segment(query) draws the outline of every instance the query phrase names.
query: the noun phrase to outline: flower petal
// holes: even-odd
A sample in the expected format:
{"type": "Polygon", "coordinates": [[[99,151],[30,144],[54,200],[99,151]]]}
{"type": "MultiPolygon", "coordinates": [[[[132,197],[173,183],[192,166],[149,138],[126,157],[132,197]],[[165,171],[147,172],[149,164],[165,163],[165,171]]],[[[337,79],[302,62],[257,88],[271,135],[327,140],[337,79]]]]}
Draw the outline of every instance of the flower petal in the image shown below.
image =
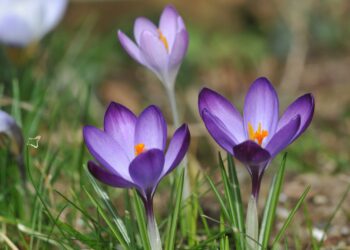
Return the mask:
{"type": "Polygon", "coordinates": [[[233,148],[237,143],[237,139],[233,136],[220,119],[212,114],[206,109],[205,108],[202,112],[202,118],[206,127],[208,131],[216,142],[225,150],[231,154],[233,154],[233,148]]]}
{"type": "Polygon", "coordinates": [[[285,126],[293,118],[297,115],[300,115],[300,125],[299,129],[293,138],[293,141],[297,138],[304,132],[311,122],[311,121],[313,117],[315,104],[313,95],[311,94],[305,94],[294,101],[285,111],[280,120],[278,124],[278,130],[285,126]]]}
{"type": "Polygon", "coordinates": [[[134,34],[135,40],[138,45],[140,45],[140,41],[142,32],[146,31],[146,30],[150,32],[155,36],[159,35],[158,34],[158,30],[156,26],[148,19],[144,17],[140,17],[136,19],[134,25],[134,34]]]}
{"type": "Polygon", "coordinates": [[[175,39],[173,48],[171,51],[170,57],[169,60],[169,66],[170,70],[174,68],[177,69],[178,69],[178,67],[181,63],[187,51],[189,42],[189,38],[188,33],[186,30],[183,30],[178,33],[177,34],[175,39]]]}
{"type": "Polygon", "coordinates": [[[51,0],[49,1],[40,1],[43,3],[43,7],[42,11],[43,19],[41,23],[43,25],[41,30],[41,34],[39,35],[43,36],[48,32],[58,25],[58,24],[61,20],[65,12],[68,2],[67,0],[51,0]]]}
{"type": "Polygon", "coordinates": [[[122,105],[114,102],[111,102],[105,114],[104,121],[104,128],[105,132],[111,136],[119,145],[123,145],[124,149],[128,156],[131,162],[134,157],[134,141],[135,127],[137,118],[129,109],[122,105]]]}
{"type": "Polygon", "coordinates": [[[243,116],[244,120],[244,127],[248,140],[248,122],[253,126],[254,130],[257,130],[260,122],[263,130],[268,130],[268,135],[263,142],[263,146],[266,145],[269,140],[276,130],[277,126],[279,111],[279,103],[277,94],[275,90],[267,78],[261,77],[254,81],[249,90],[245,99],[243,116]]]}
{"type": "Polygon", "coordinates": [[[4,16],[0,17],[0,42],[4,43],[5,44],[10,44],[15,46],[19,46],[23,47],[35,40],[35,34],[33,30],[31,28],[26,22],[15,15],[14,15],[9,14],[4,16]]]}
{"type": "Polygon", "coordinates": [[[164,80],[162,79],[166,76],[168,69],[168,62],[169,58],[168,54],[164,45],[158,37],[154,36],[151,32],[147,31],[145,31],[141,34],[140,47],[141,51],[144,57],[146,64],[150,66],[148,67],[155,72],[154,73],[159,77],[162,82],[164,80]]]}
{"type": "Polygon", "coordinates": [[[102,168],[104,167],[99,166],[92,161],[88,161],[88,169],[89,171],[95,178],[104,183],[111,186],[121,188],[129,188],[134,186],[134,184],[113,173],[108,171],[109,170],[102,168]]]}
{"type": "Polygon", "coordinates": [[[273,157],[290,144],[298,131],[300,127],[301,122],[301,118],[300,115],[297,115],[289,121],[286,125],[278,130],[273,136],[270,140],[266,147],[266,148],[270,153],[272,157],[273,157]]]}
{"type": "Polygon", "coordinates": [[[175,38],[177,31],[177,20],[179,15],[175,8],[173,6],[169,5],[164,8],[164,9],[161,15],[159,23],[159,28],[164,36],[165,36],[169,45],[170,51],[172,50],[175,38]]]}
{"type": "Polygon", "coordinates": [[[157,186],[159,182],[159,178],[162,172],[164,165],[164,154],[162,150],[156,149],[152,149],[140,154],[131,163],[129,168],[129,172],[132,179],[135,184],[139,189],[140,193],[144,195],[146,199],[147,197],[153,195],[154,191],[157,186]]]}
{"type": "Polygon", "coordinates": [[[0,146],[2,145],[1,140],[2,135],[6,135],[10,141],[11,151],[14,155],[18,156],[22,155],[24,146],[24,141],[22,131],[20,127],[17,123],[15,119],[4,111],[0,110],[0,146]]]}
{"type": "MultiPolygon", "coordinates": [[[[217,117],[225,126],[228,131],[234,136],[235,140],[234,139],[235,145],[245,140],[245,133],[243,127],[243,121],[241,115],[237,110],[227,99],[216,92],[212,90],[207,88],[203,88],[199,95],[198,101],[199,111],[202,115],[203,110],[207,108],[208,112],[217,117]]],[[[232,152],[232,149],[229,151],[232,152]]]]}
{"type": "Polygon", "coordinates": [[[157,106],[151,105],[144,110],[140,115],[136,123],[135,134],[135,140],[134,145],[140,144],[144,144],[146,150],[157,148],[163,151],[165,150],[167,135],[167,126],[164,118],[161,112],[157,106]]]}
{"type": "Polygon", "coordinates": [[[111,172],[121,176],[123,179],[130,180],[128,169],[130,162],[124,150],[111,136],[104,132],[92,126],[85,126],[83,130],[83,135],[86,145],[90,152],[98,162],[111,172]]]}
{"type": "Polygon", "coordinates": [[[184,157],[188,149],[190,142],[190,133],[187,124],[183,124],[181,127],[176,130],[172,139],[171,140],[166,153],[165,158],[165,165],[161,176],[163,177],[164,176],[171,172],[174,168],[178,166],[184,157]]]}
{"type": "Polygon", "coordinates": [[[149,67],[145,60],[144,59],[142,54],[139,48],[130,38],[125,35],[122,31],[118,30],[118,38],[122,46],[131,57],[138,62],[143,65],[149,67]]]}
{"type": "Polygon", "coordinates": [[[249,140],[237,145],[233,148],[234,156],[240,161],[244,164],[248,166],[255,166],[260,165],[266,163],[271,159],[271,155],[268,151],[264,149],[256,143],[253,141],[249,140]]]}

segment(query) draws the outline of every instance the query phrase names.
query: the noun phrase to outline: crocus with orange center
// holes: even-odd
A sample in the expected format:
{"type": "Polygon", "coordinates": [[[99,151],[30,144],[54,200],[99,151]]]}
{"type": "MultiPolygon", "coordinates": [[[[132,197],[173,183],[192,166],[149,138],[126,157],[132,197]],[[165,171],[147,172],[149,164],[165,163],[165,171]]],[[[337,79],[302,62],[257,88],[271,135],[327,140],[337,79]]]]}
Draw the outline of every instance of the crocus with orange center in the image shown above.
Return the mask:
{"type": "Polygon", "coordinates": [[[161,249],[161,244],[153,212],[153,197],[160,180],[177,167],[185,155],[189,146],[190,138],[190,134],[187,126],[185,123],[176,130],[166,150],[167,132],[167,125],[161,111],[157,107],[152,105],[146,108],[138,117],[123,105],[116,103],[111,103],[105,114],[104,121],[104,129],[102,130],[92,126],[85,126],[83,130],[83,134],[86,146],[97,162],[89,161],[88,168],[91,174],[100,181],[110,186],[122,188],[135,188],[142,199],[146,210],[148,222],[148,228],[152,249],[156,250],[161,249]]]}
{"type": "Polygon", "coordinates": [[[167,89],[173,89],[177,74],[188,47],[189,41],[188,33],[183,20],[174,7],[168,4],[164,9],[161,15],[158,27],[152,23],[149,19],[142,17],[137,18],[134,24],[134,34],[135,42],[128,38],[122,31],[118,30],[118,37],[123,47],[130,56],[138,62],[154,72],[167,89]]]}
{"type": "Polygon", "coordinates": [[[224,97],[212,90],[205,88],[200,92],[198,102],[200,114],[208,131],[217,143],[224,149],[244,164],[250,173],[252,180],[252,194],[257,200],[259,192],[261,180],[265,170],[274,157],[302,134],[309,125],[312,119],[314,111],[314,97],[310,94],[306,94],[298,98],[290,105],[279,119],[279,100],[276,92],[269,80],[263,77],[255,80],[248,92],[244,103],[243,118],[237,109],[224,97]]]}

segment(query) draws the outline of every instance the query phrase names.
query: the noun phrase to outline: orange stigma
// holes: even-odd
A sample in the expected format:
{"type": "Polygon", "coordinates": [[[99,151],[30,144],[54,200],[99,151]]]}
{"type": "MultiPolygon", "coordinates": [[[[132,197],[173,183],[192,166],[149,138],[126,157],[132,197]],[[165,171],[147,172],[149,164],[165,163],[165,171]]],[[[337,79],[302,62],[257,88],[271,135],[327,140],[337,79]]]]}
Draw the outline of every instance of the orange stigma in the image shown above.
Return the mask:
{"type": "Polygon", "coordinates": [[[165,47],[167,52],[169,52],[169,47],[168,42],[166,38],[160,30],[159,28],[158,30],[159,38],[162,43],[163,43],[165,47]]]}
{"type": "Polygon", "coordinates": [[[145,144],[141,143],[137,144],[135,147],[134,145],[135,152],[135,156],[137,156],[145,151],[145,144]]]}
{"type": "Polygon", "coordinates": [[[255,132],[254,129],[251,123],[248,123],[248,129],[249,139],[255,141],[261,146],[263,141],[268,135],[268,131],[261,128],[261,123],[259,123],[258,128],[255,132]]]}

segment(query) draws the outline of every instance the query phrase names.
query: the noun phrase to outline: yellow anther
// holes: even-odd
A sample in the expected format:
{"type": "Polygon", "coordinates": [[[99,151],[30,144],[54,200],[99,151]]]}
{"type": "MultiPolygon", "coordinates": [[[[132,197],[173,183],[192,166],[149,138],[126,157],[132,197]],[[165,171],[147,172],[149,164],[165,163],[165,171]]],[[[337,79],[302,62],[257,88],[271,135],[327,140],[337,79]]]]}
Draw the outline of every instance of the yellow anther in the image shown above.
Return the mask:
{"type": "Polygon", "coordinates": [[[268,135],[268,131],[262,129],[261,123],[259,123],[258,128],[255,132],[254,129],[251,123],[248,123],[248,131],[249,139],[255,141],[261,146],[263,141],[268,135]]]}
{"type": "Polygon", "coordinates": [[[160,40],[164,45],[167,51],[168,53],[169,51],[169,47],[168,42],[166,38],[160,30],[159,28],[158,30],[159,38],[160,40]]]}
{"type": "Polygon", "coordinates": [[[134,146],[135,152],[135,156],[137,156],[145,151],[145,144],[141,143],[138,144],[134,146]]]}

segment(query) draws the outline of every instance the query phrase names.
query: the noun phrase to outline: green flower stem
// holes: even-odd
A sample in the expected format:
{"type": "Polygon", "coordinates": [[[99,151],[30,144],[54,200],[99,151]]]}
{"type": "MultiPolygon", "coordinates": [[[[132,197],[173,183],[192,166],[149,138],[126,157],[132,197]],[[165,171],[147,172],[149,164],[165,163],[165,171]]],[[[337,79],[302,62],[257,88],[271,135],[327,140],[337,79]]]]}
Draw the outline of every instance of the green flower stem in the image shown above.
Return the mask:
{"type": "MultiPolygon", "coordinates": [[[[166,87],[166,89],[170,104],[173,118],[174,127],[176,128],[180,126],[179,116],[177,107],[176,102],[175,90],[174,87],[166,87]]],[[[182,197],[184,202],[190,195],[190,184],[188,172],[188,161],[187,156],[186,154],[182,162],[182,166],[183,166],[185,170],[184,173],[184,180],[183,195],[182,197]]],[[[174,84],[164,84],[167,86],[174,86],[174,84]]],[[[180,167],[179,170],[180,172],[180,167]]]]}

